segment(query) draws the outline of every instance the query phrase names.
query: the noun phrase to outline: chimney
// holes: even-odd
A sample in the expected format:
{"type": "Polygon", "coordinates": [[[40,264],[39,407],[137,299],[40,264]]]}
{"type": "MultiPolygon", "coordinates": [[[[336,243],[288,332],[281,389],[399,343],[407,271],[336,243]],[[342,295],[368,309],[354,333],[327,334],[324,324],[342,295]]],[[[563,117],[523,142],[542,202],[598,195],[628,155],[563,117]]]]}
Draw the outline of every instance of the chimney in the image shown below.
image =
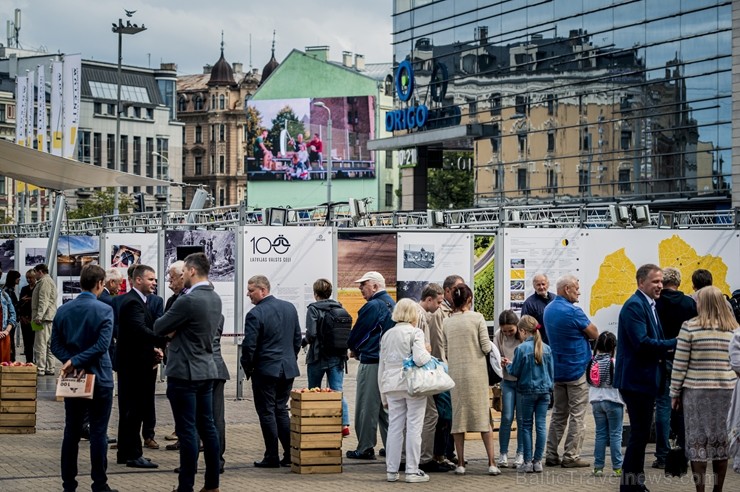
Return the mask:
{"type": "Polygon", "coordinates": [[[346,67],[352,67],[352,52],[347,51],[343,51],[342,54],[343,65],[346,67]]]}
{"type": "Polygon", "coordinates": [[[239,74],[243,72],[243,64],[239,62],[234,62],[232,65],[234,73],[239,73],[239,74]]]}
{"type": "Polygon", "coordinates": [[[305,50],[307,55],[324,62],[328,61],[329,55],[329,46],[307,46],[305,50]]]}
{"type": "Polygon", "coordinates": [[[160,63],[160,70],[165,71],[172,71],[176,72],[177,70],[177,64],[175,63],[160,63]]]}
{"type": "Polygon", "coordinates": [[[365,71],[365,62],[364,55],[360,54],[355,54],[355,69],[359,71],[365,71]]]}
{"type": "Polygon", "coordinates": [[[212,65],[208,64],[207,64],[203,66],[203,74],[210,74],[212,69],[212,65]]]}

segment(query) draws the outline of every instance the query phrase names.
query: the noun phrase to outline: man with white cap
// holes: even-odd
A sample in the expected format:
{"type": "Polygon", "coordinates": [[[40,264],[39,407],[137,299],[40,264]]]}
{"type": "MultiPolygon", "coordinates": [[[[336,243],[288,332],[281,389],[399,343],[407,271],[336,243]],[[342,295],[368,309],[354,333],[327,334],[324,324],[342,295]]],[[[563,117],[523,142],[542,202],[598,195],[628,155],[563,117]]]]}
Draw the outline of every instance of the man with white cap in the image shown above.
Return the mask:
{"type": "Polygon", "coordinates": [[[381,336],[395,324],[390,317],[396,304],[386,291],[385,280],[381,274],[375,271],[369,271],[357,280],[361,293],[367,302],[358,313],[357,319],[348,339],[348,346],[353,356],[360,361],[356,377],[357,385],[355,409],[355,425],[358,442],[357,449],[346,452],[347,458],[375,460],[374,447],[377,441],[377,430],[380,423],[381,438],[385,447],[388,425],[387,411],[382,404],[377,380],[380,343],[381,336]]]}

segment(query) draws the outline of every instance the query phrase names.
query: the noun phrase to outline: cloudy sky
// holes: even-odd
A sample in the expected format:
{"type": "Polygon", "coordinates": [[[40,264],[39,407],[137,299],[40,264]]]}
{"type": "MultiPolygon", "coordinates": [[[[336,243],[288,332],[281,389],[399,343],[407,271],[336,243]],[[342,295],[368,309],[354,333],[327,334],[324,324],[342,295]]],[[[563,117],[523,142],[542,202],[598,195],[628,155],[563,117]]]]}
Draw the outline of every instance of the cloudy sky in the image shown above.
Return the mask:
{"type": "Polygon", "coordinates": [[[279,62],[293,49],[303,50],[306,46],[327,45],[331,47],[331,60],[340,61],[342,51],[364,54],[368,63],[391,61],[392,2],[388,0],[323,0],[309,1],[270,0],[259,2],[252,0],[124,0],[120,2],[105,0],[0,0],[1,44],[7,44],[6,21],[12,19],[16,8],[23,10],[19,40],[22,47],[32,49],[44,48],[48,52],[81,53],[84,58],[116,63],[118,37],[110,31],[119,18],[146,25],[147,30],[133,36],[123,36],[123,64],[157,67],[160,62],[176,62],[179,74],[200,73],[204,64],[214,64],[218,60],[222,29],[224,33],[226,59],[230,62],[242,62],[246,70],[250,63],[250,34],[252,66],[261,69],[269,59],[273,30],[276,30],[276,57],[279,62]],[[137,11],[130,20],[125,16],[124,8],[137,11]]]}

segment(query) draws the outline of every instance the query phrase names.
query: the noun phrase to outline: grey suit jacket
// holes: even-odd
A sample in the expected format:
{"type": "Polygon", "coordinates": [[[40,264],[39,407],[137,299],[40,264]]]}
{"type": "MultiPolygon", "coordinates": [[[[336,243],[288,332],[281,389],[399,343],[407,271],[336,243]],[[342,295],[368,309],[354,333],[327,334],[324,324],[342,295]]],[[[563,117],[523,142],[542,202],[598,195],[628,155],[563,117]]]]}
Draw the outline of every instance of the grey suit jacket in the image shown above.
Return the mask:
{"type": "Polygon", "coordinates": [[[180,297],[164,315],[155,322],[154,330],[157,335],[163,336],[175,331],[174,337],[168,346],[168,361],[165,376],[192,381],[200,380],[217,379],[218,373],[213,354],[213,340],[218,332],[221,318],[221,300],[212,287],[203,285],[195,288],[186,295],[180,297]]]}
{"type": "Polygon", "coordinates": [[[241,363],[247,375],[254,373],[275,377],[295,378],[300,375],[297,360],[302,337],[301,330],[296,309],[292,304],[268,295],[246,314],[244,338],[242,345],[241,363]]]}

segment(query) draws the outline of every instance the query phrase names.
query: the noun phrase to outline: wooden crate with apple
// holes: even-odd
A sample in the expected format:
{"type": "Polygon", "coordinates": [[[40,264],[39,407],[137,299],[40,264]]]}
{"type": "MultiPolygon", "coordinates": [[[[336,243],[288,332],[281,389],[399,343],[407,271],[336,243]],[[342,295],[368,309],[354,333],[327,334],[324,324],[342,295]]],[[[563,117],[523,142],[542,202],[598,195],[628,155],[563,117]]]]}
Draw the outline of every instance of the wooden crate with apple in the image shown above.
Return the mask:
{"type": "Polygon", "coordinates": [[[321,390],[316,388],[311,390],[305,389],[291,391],[291,470],[295,473],[304,474],[337,473],[342,473],[342,409],[342,392],[336,392],[325,389],[321,390]]]}
{"type": "Polygon", "coordinates": [[[15,365],[0,365],[0,434],[24,434],[35,433],[36,415],[37,369],[35,365],[26,365],[19,363],[15,365]]]}

